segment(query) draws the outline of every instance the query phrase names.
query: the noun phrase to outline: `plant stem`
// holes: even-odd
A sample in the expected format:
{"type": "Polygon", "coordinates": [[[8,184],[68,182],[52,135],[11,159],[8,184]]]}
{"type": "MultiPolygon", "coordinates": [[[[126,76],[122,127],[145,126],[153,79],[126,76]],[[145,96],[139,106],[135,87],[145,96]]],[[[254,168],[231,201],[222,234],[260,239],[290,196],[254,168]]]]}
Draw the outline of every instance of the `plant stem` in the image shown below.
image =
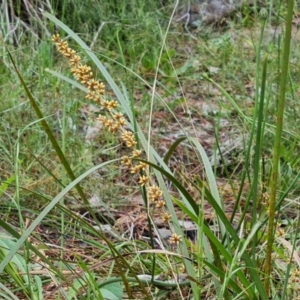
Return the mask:
{"type": "Polygon", "coordinates": [[[267,248],[265,264],[264,268],[265,272],[265,288],[267,293],[269,293],[270,287],[271,261],[273,241],[274,241],[274,232],[276,212],[275,205],[276,207],[276,196],[278,176],[278,172],[280,153],[280,148],[281,138],[283,127],[283,116],[285,103],[286,87],[288,73],[289,61],[290,49],[291,35],[292,23],[294,0],[288,0],[288,4],[286,20],[286,29],[284,42],[283,55],[281,63],[281,70],[280,79],[279,94],[277,112],[277,121],[274,145],[273,153],[272,168],[270,187],[269,214],[269,219],[267,235],[267,248]]]}

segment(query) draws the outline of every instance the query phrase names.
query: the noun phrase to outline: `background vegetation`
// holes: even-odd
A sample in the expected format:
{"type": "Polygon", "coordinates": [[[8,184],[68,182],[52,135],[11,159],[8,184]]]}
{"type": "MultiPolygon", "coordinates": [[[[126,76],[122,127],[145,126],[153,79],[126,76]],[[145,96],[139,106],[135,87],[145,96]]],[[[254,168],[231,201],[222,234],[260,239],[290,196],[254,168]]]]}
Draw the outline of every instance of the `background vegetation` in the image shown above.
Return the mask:
{"type": "Polygon", "coordinates": [[[4,299],[295,299],[299,296],[299,125],[299,99],[298,1],[270,1],[244,6],[217,24],[191,28],[177,21],[180,4],[175,1],[1,1],[1,47],[0,164],[1,226],[0,253],[0,297],[4,299]],[[139,176],[131,173],[121,161],[123,156],[132,154],[118,134],[112,134],[96,118],[105,114],[101,106],[86,98],[86,85],[74,79],[67,61],[56,49],[51,39],[58,32],[91,68],[96,78],[106,85],[105,98],[117,100],[127,122],[126,128],[133,131],[152,181],[159,186],[166,204],[159,210],[150,204],[148,188],[139,185],[139,176]],[[170,214],[169,222],[163,223],[165,213],[170,214]],[[281,112],[283,117],[282,133],[280,118],[281,112]],[[290,28],[292,37],[287,36],[290,28]]]}

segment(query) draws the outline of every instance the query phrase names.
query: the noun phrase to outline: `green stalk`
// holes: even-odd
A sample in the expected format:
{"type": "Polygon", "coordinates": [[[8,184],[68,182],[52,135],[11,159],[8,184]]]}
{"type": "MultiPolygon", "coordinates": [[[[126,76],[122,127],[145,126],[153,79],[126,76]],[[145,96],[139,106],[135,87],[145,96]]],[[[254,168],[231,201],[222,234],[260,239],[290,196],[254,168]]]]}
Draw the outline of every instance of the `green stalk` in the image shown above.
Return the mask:
{"type": "Polygon", "coordinates": [[[256,118],[257,116],[256,145],[255,152],[256,152],[254,164],[254,171],[255,177],[253,180],[253,184],[254,188],[253,192],[253,196],[255,199],[255,214],[252,215],[252,218],[254,218],[253,225],[255,224],[257,217],[257,192],[259,183],[258,179],[259,175],[260,162],[261,158],[261,153],[263,141],[264,117],[264,106],[266,86],[268,58],[266,54],[263,64],[262,78],[261,87],[260,98],[259,102],[257,106],[258,109],[256,118]]]}
{"type": "Polygon", "coordinates": [[[286,90],[286,86],[288,75],[289,62],[290,48],[291,37],[292,23],[294,0],[288,0],[288,4],[286,22],[286,31],[285,35],[284,44],[283,55],[281,63],[281,70],[280,79],[279,94],[277,112],[277,122],[273,152],[272,169],[270,185],[269,215],[269,221],[267,235],[267,244],[265,266],[264,265],[265,275],[265,289],[269,294],[270,288],[270,276],[272,268],[271,263],[272,249],[274,238],[274,234],[276,211],[276,196],[278,176],[278,172],[280,153],[280,149],[281,137],[283,129],[283,117],[284,111],[286,90]]]}
{"type": "MultiPolygon", "coordinates": [[[[253,170],[253,181],[251,184],[251,190],[252,206],[253,206],[252,210],[251,219],[252,228],[254,227],[257,221],[258,200],[259,178],[259,172],[260,164],[264,130],[263,132],[264,114],[264,107],[266,84],[268,56],[267,58],[267,54],[264,58],[261,82],[260,89],[256,88],[255,103],[255,112],[253,118],[253,122],[251,132],[251,141],[256,130],[255,152],[253,170]]],[[[264,32],[265,26],[265,20],[263,20],[261,30],[260,36],[259,43],[255,48],[256,54],[256,87],[260,86],[259,85],[260,70],[261,58],[261,51],[264,32]]],[[[257,239],[257,234],[255,234],[252,240],[252,256],[255,262],[257,239]]],[[[246,199],[250,201],[250,198],[246,199]]]]}
{"type": "MultiPolygon", "coordinates": [[[[60,269],[61,273],[63,270],[64,262],[64,257],[65,237],[65,226],[64,211],[62,210],[60,211],[61,217],[61,239],[60,244],[61,248],[60,253],[60,260],[61,258],[60,265],[60,269]]],[[[63,107],[62,128],[62,134],[61,149],[64,155],[65,155],[66,151],[66,129],[67,131],[66,124],[67,117],[66,110],[66,100],[64,96],[63,101],[63,107]]],[[[62,174],[61,175],[63,184],[67,184],[67,178],[65,170],[64,172],[64,167],[62,166],[61,170],[62,174]]],[[[63,206],[65,205],[64,200],[64,196],[61,200],[60,204],[63,206]]]]}

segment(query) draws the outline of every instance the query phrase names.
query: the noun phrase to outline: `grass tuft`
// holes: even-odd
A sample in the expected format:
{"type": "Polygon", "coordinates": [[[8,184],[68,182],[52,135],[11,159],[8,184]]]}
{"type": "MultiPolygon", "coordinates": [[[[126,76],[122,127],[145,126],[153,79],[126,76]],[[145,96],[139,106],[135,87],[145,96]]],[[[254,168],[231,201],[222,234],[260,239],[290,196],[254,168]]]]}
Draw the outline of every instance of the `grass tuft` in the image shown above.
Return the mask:
{"type": "Polygon", "coordinates": [[[252,8],[243,5],[240,20],[238,14],[221,25],[194,29],[173,21],[179,12],[179,2],[138,2],[130,4],[126,1],[41,2],[43,11],[38,11],[26,1],[19,1],[19,15],[2,17],[1,29],[4,34],[2,72],[0,76],[2,103],[0,129],[1,180],[0,193],[2,204],[0,226],[3,236],[0,240],[0,294],[3,299],[140,299],[297,299],[299,295],[299,277],[300,259],[297,251],[299,224],[299,147],[297,93],[299,88],[297,62],[297,29],[291,21],[297,7],[293,0],[289,0],[287,6],[270,1],[263,8],[259,2],[252,8]],[[33,20],[19,24],[12,33],[6,25],[19,17],[26,12],[33,20]],[[24,32],[26,23],[33,32],[24,32]]]}

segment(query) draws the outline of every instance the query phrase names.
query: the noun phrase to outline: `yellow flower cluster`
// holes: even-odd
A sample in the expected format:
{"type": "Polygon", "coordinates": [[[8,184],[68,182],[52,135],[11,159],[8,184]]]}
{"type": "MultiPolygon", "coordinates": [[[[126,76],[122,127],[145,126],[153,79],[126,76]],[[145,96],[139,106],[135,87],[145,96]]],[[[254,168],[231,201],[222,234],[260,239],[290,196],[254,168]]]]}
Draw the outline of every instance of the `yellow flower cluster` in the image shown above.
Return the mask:
{"type": "Polygon", "coordinates": [[[160,187],[154,186],[150,186],[148,189],[148,193],[149,199],[151,202],[155,202],[154,203],[159,201],[163,194],[163,192],[158,188],[160,187]]]}
{"type": "MultiPolygon", "coordinates": [[[[150,177],[147,174],[147,164],[142,162],[135,165],[133,164],[132,159],[140,157],[142,153],[141,151],[135,148],[137,144],[134,134],[132,132],[125,129],[126,121],[122,113],[115,111],[118,107],[118,102],[114,100],[107,100],[104,98],[105,92],[105,85],[101,82],[95,79],[91,67],[82,63],[81,58],[74,49],[70,48],[67,41],[62,40],[58,34],[52,36],[52,40],[56,46],[58,51],[67,59],[71,67],[71,71],[75,78],[87,88],[87,93],[85,98],[91,100],[100,105],[102,109],[108,112],[110,116],[99,115],[97,118],[105,128],[107,128],[109,132],[114,133],[121,132],[120,136],[122,140],[128,148],[132,149],[132,156],[123,156],[121,162],[125,166],[130,169],[132,174],[139,174],[139,184],[143,186],[147,185],[148,195],[150,202],[154,203],[157,208],[162,208],[166,205],[162,198],[163,192],[155,185],[151,185],[150,177]]],[[[182,237],[173,235],[170,239],[172,243],[177,245],[182,237]]],[[[167,213],[163,213],[163,220],[168,223],[172,217],[167,213]]]]}
{"type": "Polygon", "coordinates": [[[58,50],[63,56],[67,58],[71,67],[71,71],[75,78],[79,81],[88,89],[88,94],[87,92],[86,98],[94,101],[97,103],[101,103],[103,96],[105,92],[105,87],[103,83],[98,81],[94,79],[93,73],[90,66],[82,64],[81,58],[74,49],[70,48],[67,41],[63,41],[58,34],[52,36],[52,40],[55,44],[58,50]]]}
{"type": "Polygon", "coordinates": [[[169,243],[177,246],[182,240],[182,237],[181,236],[176,234],[177,233],[173,233],[170,238],[169,241],[169,243]]]}
{"type": "MultiPolygon", "coordinates": [[[[124,129],[126,121],[122,113],[119,112],[115,113],[114,111],[118,106],[118,102],[114,100],[108,100],[104,99],[105,89],[105,85],[94,78],[94,75],[92,71],[90,66],[81,63],[81,58],[74,49],[70,48],[67,41],[63,41],[58,34],[55,35],[53,35],[52,40],[55,44],[58,50],[62,55],[68,59],[71,69],[71,71],[75,78],[80,82],[86,87],[88,91],[86,97],[87,99],[92,100],[99,104],[103,110],[107,110],[110,114],[109,117],[101,115],[97,118],[102,124],[105,127],[112,133],[122,132],[121,138],[129,149],[137,145],[133,133],[124,129]]],[[[142,153],[135,150],[133,157],[137,157],[142,153]]],[[[126,163],[127,167],[129,162],[126,163]]]]}

